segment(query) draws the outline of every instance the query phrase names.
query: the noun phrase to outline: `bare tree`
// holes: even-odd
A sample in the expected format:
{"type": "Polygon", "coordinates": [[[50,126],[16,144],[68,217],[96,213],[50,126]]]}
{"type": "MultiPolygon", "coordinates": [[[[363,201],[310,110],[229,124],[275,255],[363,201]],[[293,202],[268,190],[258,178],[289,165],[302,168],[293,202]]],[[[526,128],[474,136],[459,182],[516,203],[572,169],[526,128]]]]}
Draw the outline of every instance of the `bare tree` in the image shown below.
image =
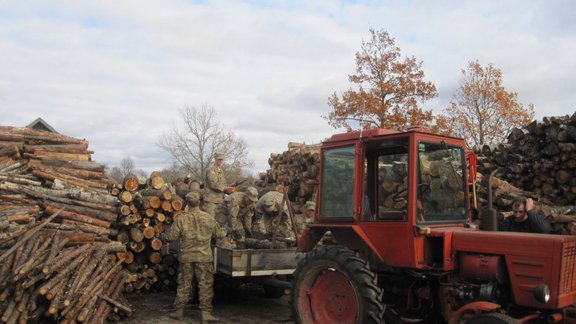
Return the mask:
{"type": "Polygon", "coordinates": [[[122,159],[120,163],[120,169],[122,173],[123,178],[124,177],[129,174],[133,174],[135,169],[135,165],[134,160],[130,157],[126,157],[122,159]]]}
{"type": "Polygon", "coordinates": [[[192,106],[187,106],[180,111],[181,122],[183,125],[173,125],[171,131],[164,134],[157,144],[160,148],[168,152],[177,163],[183,166],[192,177],[203,181],[205,171],[212,161],[215,152],[222,152],[225,156],[224,171],[229,182],[233,182],[242,176],[242,169],[254,165],[247,157],[247,143],[241,138],[236,137],[233,131],[227,128],[218,121],[216,112],[212,106],[202,105],[199,109],[192,106]]]}
{"type": "Polygon", "coordinates": [[[188,173],[186,169],[174,161],[173,161],[171,165],[159,171],[165,181],[171,183],[178,179],[182,179],[186,177],[187,173],[188,173]]]}
{"type": "Polygon", "coordinates": [[[107,173],[108,177],[120,183],[121,183],[124,178],[129,174],[133,174],[137,176],[141,176],[146,177],[146,172],[141,169],[136,169],[134,160],[130,157],[124,157],[120,162],[119,166],[112,167],[107,173]]]}

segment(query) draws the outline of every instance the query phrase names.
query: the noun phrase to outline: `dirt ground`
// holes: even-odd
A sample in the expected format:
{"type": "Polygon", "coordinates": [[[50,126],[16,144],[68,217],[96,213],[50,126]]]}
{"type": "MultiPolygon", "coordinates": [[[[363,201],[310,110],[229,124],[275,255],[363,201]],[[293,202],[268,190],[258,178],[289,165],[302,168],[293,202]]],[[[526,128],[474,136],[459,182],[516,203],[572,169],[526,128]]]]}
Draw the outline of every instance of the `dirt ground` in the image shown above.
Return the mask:
{"type": "MultiPolygon", "coordinates": [[[[293,323],[290,316],[289,295],[289,290],[280,298],[266,298],[263,289],[258,285],[245,285],[238,289],[226,291],[216,291],[215,296],[213,314],[221,319],[220,323],[248,324],[293,323]]],[[[193,301],[186,306],[184,313],[184,321],[171,320],[168,315],[171,311],[176,291],[168,292],[145,293],[126,295],[127,300],[131,303],[134,315],[119,323],[134,324],[152,324],[165,323],[169,324],[184,323],[200,323],[200,315],[197,302],[193,301]]]]}

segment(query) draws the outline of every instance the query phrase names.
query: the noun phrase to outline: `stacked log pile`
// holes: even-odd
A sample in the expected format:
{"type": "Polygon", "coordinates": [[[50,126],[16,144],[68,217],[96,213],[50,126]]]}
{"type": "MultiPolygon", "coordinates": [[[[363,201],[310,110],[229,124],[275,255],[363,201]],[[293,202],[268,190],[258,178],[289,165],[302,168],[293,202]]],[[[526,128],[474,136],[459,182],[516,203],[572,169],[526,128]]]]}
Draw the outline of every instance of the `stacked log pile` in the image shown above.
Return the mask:
{"type": "Polygon", "coordinates": [[[576,113],[571,116],[555,117],[546,117],[541,121],[535,121],[521,129],[515,129],[509,134],[507,143],[498,145],[487,145],[476,150],[480,155],[479,160],[479,171],[487,175],[493,168],[498,170],[497,176],[514,186],[533,193],[539,197],[545,199],[558,206],[572,205],[576,204],[576,113]]]}
{"type": "Polygon", "coordinates": [[[104,174],[104,165],[92,161],[87,141],[50,132],[38,131],[34,129],[0,126],[0,252],[2,256],[0,276],[0,310],[3,320],[24,322],[28,319],[54,317],[63,322],[81,320],[86,317],[105,319],[110,309],[110,301],[103,303],[104,298],[121,299],[124,275],[120,276],[116,252],[105,246],[117,233],[111,226],[116,221],[118,200],[107,192],[109,183],[104,174]],[[39,228],[41,217],[51,215],[50,221],[42,221],[42,228],[31,241],[26,234],[39,228]],[[97,271],[87,272],[86,268],[88,263],[98,264],[97,271]],[[71,282],[80,281],[75,290],[69,290],[71,282]],[[104,297],[95,299],[93,292],[101,293],[104,297]],[[53,260],[57,266],[50,267],[53,260]],[[64,296],[72,298],[66,302],[64,296]],[[20,246],[10,252],[14,246],[20,246]]]}
{"type": "MultiPolygon", "coordinates": [[[[260,174],[260,180],[257,185],[265,189],[269,187],[273,188],[277,185],[282,185],[287,189],[290,200],[300,206],[310,200],[315,201],[318,184],[317,178],[319,173],[319,144],[312,145],[290,142],[288,145],[288,150],[282,153],[272,153],[268,161],[270,168],[265,172],[260,174]]],[[[266,190],[260,190],[261,193],[266,190]]]]}
{"type": "Polygon", "coordinates": [[[109,228],[116,219],[117,198],[108,195],[107,188],[109,183],[104,174],[104,165],[91,161],[91,151],[87,150],[89,142],[58,134],[30,129],[2,126],[0,130],[0,219],[0,229],[5,233],[13,232],[21,229],[44,213],[50,214],[64,206],[67,210],[59,215],[60,222],[69,228],[75,227],[80,231],[87,232],[104,239],[115,232],[109,228]]]}
{"type": "Polygon", "coordinates": [[[173,288],[176,284],[177,265],[175,257],[169,253],[167,243],[163,240],[162,235],[176,216],[183,212],[184,202],[171,186],[164,181],[160,174],[153,172],[149,179],[137,177],[133,175],[126,176],[122,184],[114,186],[111,192],[117,196],[121,202],[118,211],[118,223],[119,229],[118,240],[126,245],[127,251],[120,254],[125,261],[125,266],[131,273],[126,284],[126,292],[143,291],[158,289],[173,288]]]}
{"type": "Polygon", "coordinates": [[[116,242],[109,243],[85,242],[73,232],[62,232],[52,229],[47,229],[50,221],[60,213],[62,209],[37,226],[32,226],[11,238],[0,241],[0,313],[3,322],[12,323],[41,322],[51,318],[62,323],[84,322],[88,319],[93,322],[103,322],[112,309],[110,304],[119,305],[125,310],[130,310],[122,300],[121,294],[125,273],[121,272],[121,260],[117,261],[108,257],[108,253],[122,250],[124,247],[116,242]]]}

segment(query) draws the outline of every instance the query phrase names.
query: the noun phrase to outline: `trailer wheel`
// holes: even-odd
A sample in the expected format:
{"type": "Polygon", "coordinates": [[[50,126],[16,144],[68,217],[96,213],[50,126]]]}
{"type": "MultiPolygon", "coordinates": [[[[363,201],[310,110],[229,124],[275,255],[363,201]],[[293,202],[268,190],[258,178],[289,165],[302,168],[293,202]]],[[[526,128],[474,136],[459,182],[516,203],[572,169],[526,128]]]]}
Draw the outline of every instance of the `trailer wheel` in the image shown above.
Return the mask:
{"type": "Polygon", "coordinates": [[[481,314],[470,319],[465,322],[467,324],[515,324],[519,323],[519,321],[506,315],[501,313],[492,312],[488,313],[481,314]]]}
{"type": "Polygon", "coordinates": [[[291,292],[292,308],[293,317],[296,323],[382,323],[385,308],[382,299],[383,290],[377,285],[377,277],[369,268],[366,262],[355,252],[340,246],[320,246],[310,252],[299,263],[294,275],[291,292]]]}

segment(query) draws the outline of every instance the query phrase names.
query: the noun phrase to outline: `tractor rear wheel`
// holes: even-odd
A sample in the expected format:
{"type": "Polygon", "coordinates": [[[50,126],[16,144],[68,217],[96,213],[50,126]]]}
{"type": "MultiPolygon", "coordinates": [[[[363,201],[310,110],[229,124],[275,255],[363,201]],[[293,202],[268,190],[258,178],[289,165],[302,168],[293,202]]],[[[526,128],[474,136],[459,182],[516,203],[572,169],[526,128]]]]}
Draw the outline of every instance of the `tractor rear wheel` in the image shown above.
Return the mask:
{"type": "Polygon", "coordinates": [[[310,252],[299,263],[293,277],[291,295],[293,317],[296,323],[382,323],[385,308],[382,299],[383,290],[377,285],[377,277],[369,268],[366,262],[355,252],[340,246],[320,246],[310,252]]]}

